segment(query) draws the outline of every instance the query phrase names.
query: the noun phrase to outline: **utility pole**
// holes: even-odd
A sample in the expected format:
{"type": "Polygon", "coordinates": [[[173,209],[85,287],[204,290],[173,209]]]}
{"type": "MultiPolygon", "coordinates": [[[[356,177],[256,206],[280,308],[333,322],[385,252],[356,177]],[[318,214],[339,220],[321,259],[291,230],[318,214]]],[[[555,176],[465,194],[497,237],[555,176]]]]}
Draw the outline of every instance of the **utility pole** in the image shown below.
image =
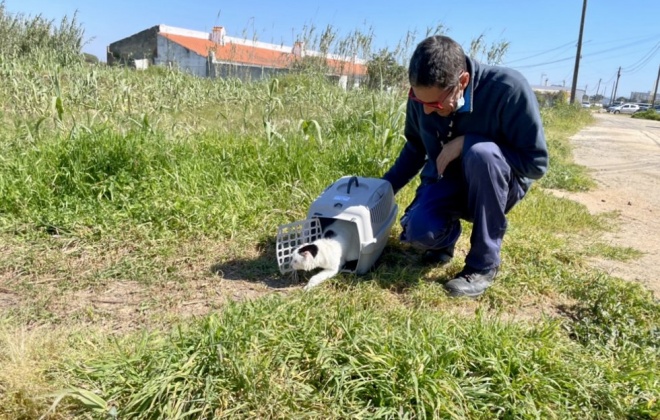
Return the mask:
{"type": "Polygon", "coordinates": [[[595,96],[598,96],[599,92],[599,88],[602,80],[602,78],[600,78],[598,83],[595,96]]]}
{"type": "Polygon", "coordinates": [[[575,99],[579,67],[579,64],[581,56],[581,52],[583,33],[587,4],[587,0],[583,0],[583,6],[580,26],[575,65],[572,85],[571,88],[570,102],[572,105],[575,101],[575,99]]]}
{"type": "Polygon", "coordinates": [[[615,100],[616,102],[616,95],[618,87],[618,82],[620,77],[621,71],[621,67],[619,67],[616,80],[615,83],[612,96],[612,104],[615,100]]]}
{"type": "Polygon", "coordinates": [[[651,107],[653,107],[655,106],[655,102],[658,90],[658,85],[660,81],[660,67],[659,65],[658,71],[658,75],[656,80],[655,87],[653,95],[651,102],[651,107]]]}

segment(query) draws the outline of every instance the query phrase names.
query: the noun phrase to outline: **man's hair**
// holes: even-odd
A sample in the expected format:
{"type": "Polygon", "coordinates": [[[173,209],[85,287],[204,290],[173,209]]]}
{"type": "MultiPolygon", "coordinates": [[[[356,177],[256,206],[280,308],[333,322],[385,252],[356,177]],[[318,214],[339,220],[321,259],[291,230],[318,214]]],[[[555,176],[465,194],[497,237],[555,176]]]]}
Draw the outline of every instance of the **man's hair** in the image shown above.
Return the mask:
{"type": "Polygon", "coordinates": [[[465,54],[461,46],[452,39],[447,36],[430,36],[418,44],[410,60],[409,71],[409,81],[411,86],[434,87],[438,87],[443,89],[455,87],[458,83],[458,78],[461,72],[466,69],[466,61],[465,54]]]}

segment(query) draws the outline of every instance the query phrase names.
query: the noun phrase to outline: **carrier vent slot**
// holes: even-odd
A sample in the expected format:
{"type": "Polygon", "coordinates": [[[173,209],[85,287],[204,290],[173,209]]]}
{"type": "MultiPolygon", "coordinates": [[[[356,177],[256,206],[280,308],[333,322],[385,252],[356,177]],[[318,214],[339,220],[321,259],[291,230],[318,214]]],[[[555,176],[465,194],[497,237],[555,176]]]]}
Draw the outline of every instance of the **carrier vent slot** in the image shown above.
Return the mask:
{"type": "Polygon", "coordinates": [[[371,222],[374,229],[379,229],[382,224],[387,220],[390,214],[392,207],[394,198],[391,190],[384,194],[380,199],[370,210],[371,218],[371,222]]]}

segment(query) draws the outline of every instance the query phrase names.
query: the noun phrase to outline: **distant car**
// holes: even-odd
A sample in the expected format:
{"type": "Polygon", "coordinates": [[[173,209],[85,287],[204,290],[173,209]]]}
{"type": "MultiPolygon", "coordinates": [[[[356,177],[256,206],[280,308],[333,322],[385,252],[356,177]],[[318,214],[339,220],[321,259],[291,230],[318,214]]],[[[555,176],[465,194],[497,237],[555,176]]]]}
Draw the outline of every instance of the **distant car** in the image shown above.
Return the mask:
{"type": "Polygon", "coordinates": [[[608,112],[612,112],[614,108],[622,105],[624,103],[620,102],[613,102],[606,106],[607,113],[608,112]]]}
{"type": "Polygon", "coordinates": [[[638,110],[639,110],[639,106],[636,104],[629,103],[625,103],[625,104],[620,105],[609,108],[608,111],[614,114],[622,113],[627,114],[631,114],[638,110]]]}
{"type": "Polygon", "coordinates": [[[581,104],[583,108],[591,108],[591,103],[587,101],[583,101],[581,104]]]}

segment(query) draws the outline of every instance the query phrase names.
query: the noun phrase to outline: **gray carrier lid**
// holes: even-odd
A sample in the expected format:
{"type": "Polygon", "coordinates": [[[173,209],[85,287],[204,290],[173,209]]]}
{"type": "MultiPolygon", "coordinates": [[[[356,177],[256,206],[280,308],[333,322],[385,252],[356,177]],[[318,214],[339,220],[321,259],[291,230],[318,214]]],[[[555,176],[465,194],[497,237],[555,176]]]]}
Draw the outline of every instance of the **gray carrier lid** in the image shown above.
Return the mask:
{"type": "Polygon", "coordinates": [[[362,244],[374,242],[386,224],[391,223],[390,217],[392,211],[396,206],[393,191],[390,183],[382,179],[351,176],[344,176],[325,189],[315,200],[308,211],[307,218],[329,218],[355,221],[360,220],[358,228],[362,244]]]}

